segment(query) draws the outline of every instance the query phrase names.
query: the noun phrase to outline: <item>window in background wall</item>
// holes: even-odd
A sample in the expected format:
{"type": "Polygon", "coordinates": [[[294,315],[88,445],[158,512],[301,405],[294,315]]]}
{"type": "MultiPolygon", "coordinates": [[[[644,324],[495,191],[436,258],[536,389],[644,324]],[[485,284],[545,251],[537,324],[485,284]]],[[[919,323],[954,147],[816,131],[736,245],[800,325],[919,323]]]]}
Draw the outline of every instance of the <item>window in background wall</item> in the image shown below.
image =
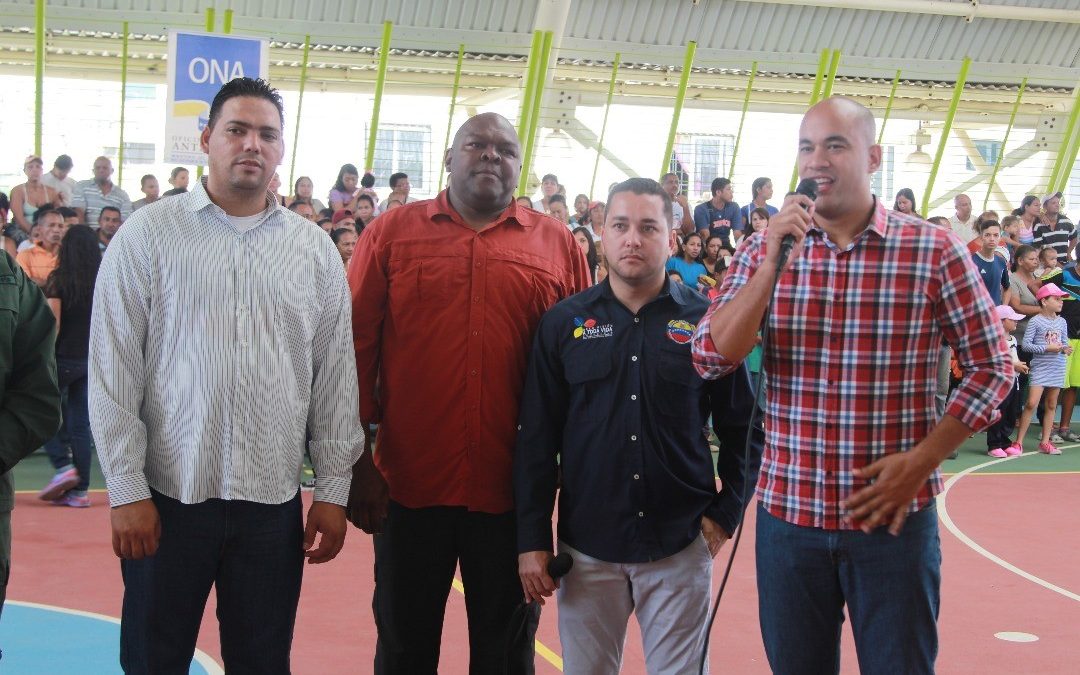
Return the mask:
{"type": "MultiPolygon", "coordinates": [[[[973,143],[987,166],[993,167],[997,161],[1001,153],[1002,145],[1001,141],[981,140],[975,140],[973,143]]],[[[965,159],[967,172],[977,171],[977,169],[969,156],[965,159]]]]}
{"type": "Polygon", "coordinates": [[[669,170],[686,176],[685,191],[689,199],[709,198],[713,179],[726,176],[734,149],[734,135],[718,135],[678,134],[669,165],[669,170]]]}
{"type": "MultiPolygon", "coordinates": [[[[151,143],[124,142],[124,164],[154,164],[156,161],[156,145],[151,143]]],[[[102,155],[116,160],[118,156],[118,148],[114,146],[112,147],[104,147],[102,155]]]]}
{"type": "Polygon", "coordinates": [[[880,169],[872,175],[871,186],[872,193],[878,196],[884,203],[891,204],[893,200],[893,194],[895,190],[894,183],[895,157],[895,146],[887,145],[882,147],[882,165],[880,169]]]}
{"type": "Polygon", "coordinates": [[[396,125],[378,128],[373,170],[376,177],[376,186],[387,187],[389,176],[394,173],[402,172],[408,175],[411,189],[414,193],[427,194],[427,157],[431,143],[431,126],[416,126],[396,125]]]}

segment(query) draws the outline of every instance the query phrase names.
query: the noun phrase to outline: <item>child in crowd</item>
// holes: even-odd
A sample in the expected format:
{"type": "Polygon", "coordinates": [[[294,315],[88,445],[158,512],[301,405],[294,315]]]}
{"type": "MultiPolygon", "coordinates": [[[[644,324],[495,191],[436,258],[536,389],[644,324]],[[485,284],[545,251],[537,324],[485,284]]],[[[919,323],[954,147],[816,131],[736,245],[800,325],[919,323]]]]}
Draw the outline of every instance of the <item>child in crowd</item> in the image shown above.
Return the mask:
{"type": "Polygon", "coordinates": [[[1061,272],[1061,268],[1058,264],[1058,258],[1056,250],[1052,247],[1047,246],[1040,249],[1038,256],[1039,266],[1035,272],[1035,276],[1041,279],[1053,276],[1061,272]]]}
{"type": "Polygon", "coordinates": [[[1045,390],[1044,413],[1039,451],[1051,455],[1060,455],[1061,451],[1050,442],[1059,393],[1064,384],[1066,361],[1065,356],[1072,352],[1067,339],[1067,325],[1065,320],[1059,316],[1066,293],[1053,283],[1047,283],[1038,290],[1036,298],[1041,308],[1040,313],[1030,318],[1022,342],[1022,348],[1031,354],[1028,394],[1020,420],[1016,444],[1022,448],[1023,440],[1041,398],[1045,390]]]}
{"type": "MultiPolygon", "coordinates": [[[[987,454],[992,457],[1001,458],[1022,454],[1022,447],[1019,442],[1011,442],[1010,437],[1015,427],[1019,413],[1021,392],[1018,374],[1008,395],[998,406],[1001,416],[987,431],[987,454]]],[[[1017,321],[1022,320],[1026,317],[1006,305],[1000,305],[995,308],[998,318],[1002,321],[1007,337],[1007,345],[1016,374],[1029,372],[1028,366],[1019,359],[1016,339],[1012,334],[1016,329],[1017,321]]]]}
{"type": "Polygon", "coordinates": [[[1007,255],[1004,256],[1010,260],[1013,253],[1022,243],[1020,240],[1020,231],[1022,222],[1018,216],[1008,215],[1001,220],[1001,246],[1007,249],[1007,255]]]}

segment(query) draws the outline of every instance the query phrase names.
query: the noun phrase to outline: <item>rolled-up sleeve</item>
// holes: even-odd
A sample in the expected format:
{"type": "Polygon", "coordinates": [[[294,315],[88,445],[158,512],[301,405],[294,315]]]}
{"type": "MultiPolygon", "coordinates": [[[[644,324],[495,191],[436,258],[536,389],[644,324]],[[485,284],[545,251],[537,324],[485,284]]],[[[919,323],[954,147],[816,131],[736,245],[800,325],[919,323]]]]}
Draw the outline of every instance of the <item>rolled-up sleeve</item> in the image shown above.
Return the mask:
{"type": "Polygon", "coordinates": [[[991,298],[967,252],[955,237],[949,237],[938,271],[940,275],[940,298],[937,304],[937,320],[946,340],[954,349],[964,376],[945,412],[958,419],[973,430],[983,430],[995,421],[998,415],[996,408],[1007,395],[1014,378],[1014,373],[1002,326],[994,311],[991,298]]]}
{"type": "Polygon", "coordinates": [[[316,329],[312,346],[313,377],[308,426],[311,436],[308,446],[316,476],[315,500],[333,503],[343,506],[347,504],[353,466],[363,450],[364,436],[358,413],[356,364],[352,351],[353,346],[351,300],[348,284],[339,262],[337,250],[329,245],[325,254],[326,275],[322,317],[316,329]]]}
{"type": "Polygon", "coordinates": [[[90,333],[89,368],[89,408],[91,425],[111,504],[118,506],[151,498],[145,470],[148,431],[140,416],[146,377],[145,345],[149,314],[151,274],[148,265],[150,254],[145,227],[140,223],[121,230],[110,244],[102,261],[96,283],[90,333]]]}
{"type": "Polygon", "coordinates": [[[698,323],[691,344],[693,365],[701,377],[708,380],[717,379],[730,373],[738,367],[740,361],[731,361],[718,352],[712,339],[711,324],[718,313],[722,314],[721,310],[748,282],[757,266],[762,255],[762,246],[763,238],[758,234],[743,241],[732,257],[730,265],[718,295],[713,301],[705,315],[698,323]]]}

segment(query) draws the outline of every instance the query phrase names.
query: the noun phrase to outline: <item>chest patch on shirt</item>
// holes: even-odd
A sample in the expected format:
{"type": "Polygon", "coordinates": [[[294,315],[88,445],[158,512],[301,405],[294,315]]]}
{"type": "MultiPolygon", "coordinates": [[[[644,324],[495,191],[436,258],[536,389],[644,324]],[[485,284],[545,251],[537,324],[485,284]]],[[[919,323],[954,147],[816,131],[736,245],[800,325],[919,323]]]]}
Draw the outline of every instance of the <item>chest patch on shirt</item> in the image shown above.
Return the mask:
{"type": "Polygon", "coordinates": [[[592,339],[613,337],[614,333],[614,329],[613,324],[598,324],[597,320],[592,318],[583,319],[579,317],[575,317],[574,322],[575,327],[573,331],[573,338],[578,339],[587,340],[592,339]]]}
{"type": "Polygon", "coordinates": [[[682,320],[671,320],[667,326],[667,336],[674,342],[678,344],[686,344],[690,342],[696,329],[695,325],[682,320]]]}

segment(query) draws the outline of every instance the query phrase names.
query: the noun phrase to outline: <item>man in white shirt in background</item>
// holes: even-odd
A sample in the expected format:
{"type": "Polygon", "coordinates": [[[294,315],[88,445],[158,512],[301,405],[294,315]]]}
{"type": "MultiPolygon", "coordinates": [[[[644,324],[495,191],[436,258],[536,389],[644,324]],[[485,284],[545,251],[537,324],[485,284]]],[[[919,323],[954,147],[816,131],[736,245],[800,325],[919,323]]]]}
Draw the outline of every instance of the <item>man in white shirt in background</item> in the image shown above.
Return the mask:
{"type": "Polygon", "coordinates": [[[225,671],[284,675],[290,671],[290,652],[305,556],[310,564],[333,560],[344,544],[351,469],[363,447],[352,342],[350,294],[337,250],[322,229],[279,205],[266,190],[283,154],[281,97],[263,81],[239,77],[224,86],[216,96],[200,141],[211,171],[191,192],[145,206],[124,223],[104,255],[96,287],[91,328],[90,415],[110,499],[113,549],[120,560],[125,586],[121,630],[121,666],[128,675],[188,672],[210,588],[215,586],[225,671]],[[305,528],[298,480],[305,448],[310,452],[318,480],[305,528]]]}
{"type": "Polygon", "coordinates": [[[52,169],[41,177],[41,182],[57,191],[60,196],[60,203],[53,206],[71,206],[73,199],[73,194],[76,183],[69,175],[73,162],[69,155],[63,154],[56,158],[52,169]]]}
{"type": "Polygon", "coordinates": [[[979,236],[975,229],[975,217],[972,212],[972,204],[970,198],[965,194],[958,194],[954,199],[954,205],[955,211],[954,215],[949,218],[951,229],[955,232],[962,242],[968,243],[979,236]]]}
{"type": "Polygon", "coordinates": [[[685,236],[694,233],[694,224],[691,210],[685,195],[681,193],[681,186],[679,177],[676,173],[670,172],[663,175],[660,182],[664,190],[668,193],[672,200],[673,218],[672,228],[685,236]]]}

